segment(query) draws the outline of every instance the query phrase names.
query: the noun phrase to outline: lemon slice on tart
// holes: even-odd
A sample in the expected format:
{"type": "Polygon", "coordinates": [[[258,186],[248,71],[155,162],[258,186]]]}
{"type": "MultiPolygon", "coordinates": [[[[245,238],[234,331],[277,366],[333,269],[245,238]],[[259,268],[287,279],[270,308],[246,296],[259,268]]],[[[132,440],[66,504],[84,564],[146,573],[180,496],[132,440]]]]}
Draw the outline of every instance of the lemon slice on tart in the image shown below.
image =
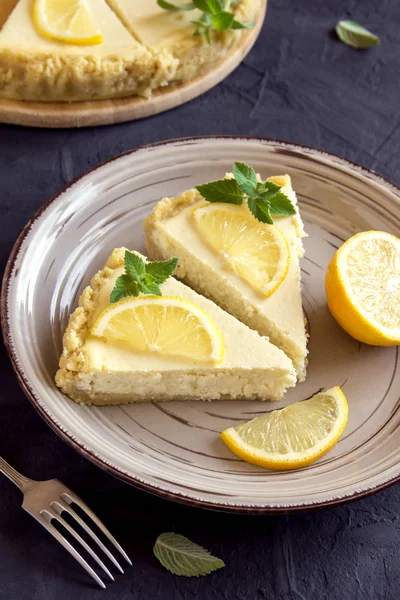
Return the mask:
{"type": "Polygon", "coordinates": [[[228,268],[247,282],[252,288],[268,297],[278,288],[285,278],[288,272],[290,260],[290,250],[285,237],[277,227],[258,222],[245,207],[219,203],[214,203],[194,208],[193,217],[198,231],[206,243],[219,253],[228,268]]]}
{"type": "Polygon", "coordinates": [[[33,17],[35,26],[39,33],[45,37],[71,44],[82,45],[91,45],[100,44],[104,41],[102,35],[98,29],[94,18],[86,4],[85,0],[35,0],[33,17]]]}
{"type": "Polygon", "coordinates": [[[348,408],[347,401],[339,386],[317,394],[310,399],[296,403],[281,410],[276,410],[247,422],[225,430],[221,435],[222,439],[232,452],[247,462],[271,469],[278,470],[288,470],[307,466],[328,452],[337,442],[346,426],[348,415],[348,408]]]}
{"type": "Polygon", "coordinates": [[[217,327],[208,315],[194,304],[183,298],[168,296],[158,296],[147,295],[136,297],[129,297],[111,305],[103,311],[90,331],[93,336],[105,338],[109,341],[126,343],[132,350],[137,352],[156,353],[161,356],[187,358],[196,362],[215,363],[220,363],[223,356],[224,349],[222,336],[217,327]]]}
{"type": "Polygon", "coordinates": [[[367,231],[355,235],[342,245],[332,258],[326,274],[326,292],[329,309],[336,320],[352,337],[366,344],[387,346],[400,344],[400,239],[388,233],[379,231],[367,231]]]}

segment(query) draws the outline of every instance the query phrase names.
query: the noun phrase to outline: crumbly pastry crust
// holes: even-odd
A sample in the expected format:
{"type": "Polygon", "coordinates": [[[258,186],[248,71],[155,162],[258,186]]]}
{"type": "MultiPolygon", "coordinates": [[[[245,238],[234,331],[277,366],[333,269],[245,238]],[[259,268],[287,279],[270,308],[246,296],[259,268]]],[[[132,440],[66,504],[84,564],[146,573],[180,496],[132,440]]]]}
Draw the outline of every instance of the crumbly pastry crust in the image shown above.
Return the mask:
{"type": "Polygon", "coordinates": [[[77,101],[112,98],[134,95],[150,96],[153,90],[168,85],[174,78],[178,65],[178,60],[173,58],[167,51],[159,52],[139,46],[111,53],[107,56],[103,56],[37,52],[27,52],[16,49],[0,49],[0,96],[4,98],[37,101],[77,101]]]}
{"type": "MultiPolygon", "coordinates": [[[[208,273],[213,279],[213,293],[210,295],[208,281],[205,272],[210,270],[209,266],[204,263],[200,269],[191,268],[192,258],[191,253],[182,245],[171,244],[167,236],[163,235],[160,242],[160,223],[173,217],[189,206],[196,204],[202,200],[201,194],[195,189],[191,189],[174,198],[164,198],[155,207],[151,215],[145,219],[144,225],[146,249],[149,257],[153,260],[164,260],[173,255],[179,258],[176,274],[178,278],[204,296],[209,298],[226,311],[269,340],[284,351],[291,359],[297,372],[298,382],[305,381],[307,365],[307,351],[299,347],[292,339],[289,332],[282,332],[268,317],[263,311],[249,305],[245,297],[238,294],[225,278],[220,280],[218,273],[208,273]]],[[[305,254],[301,239],[305,234],[301,219],[298,212],[293,218],[294,226],[296,230],[297,237],[293,244],[299,258],[305,254]]],[[[291,187],[291,181],[289,176],[282,176],[278,184],[291,187]]],[[[232,173],[225,176],[231,179],[232,173]]],[[[279,178],[271,178],[277,182],[279,178]]]]}
{"type": "Polygon", "coordinates": [[[63,340],[63,350],[55,380],[57,385],[65,394],[78,403],[101,405],[156,401],[197,399],[202,400],[246,399],[279,400],[287,388],[295,385],[295,376],[283,368],[270,369],[268,373],[263,369],[235,369],[234,376],[229,368],[223,368],[200,372],[198,369],[177,371],[172,370],[167,372],[144,371],[129,373],[96,371],[91,368],[90,362],[85,350],[85,344],[93,324],[92,317],[98,303],[100,291],[116,270],[124,265],[125,248],[114,249],[105,266],[91,280],[90,286],[86,287],[79,300],[79,306],[71,315],[63,340]]]}
{"type": "MultiPolygon", "coordinates": [[[[191,35],[178,43],[159,48],[155,48],[139,44],[113,51],[108,55],[101,56],[84,49],[79,53],[46,52],[17,48],[0,48],[0,97],[10,99],[37,101],[80,101],[123,97],[134,95],[149,97],[154,90],[176,83],[187,82],[208,69],[217,61],[223,58],[241,38],[247,30],[234,30],[213,34],[213,44],[209,45],[202,37],[195,37],[191,35]]],[[[235,9],[236,17],[242,21],[254,20],[259,16],[262,4],[262,0],[241,0],[235,9]]]]}

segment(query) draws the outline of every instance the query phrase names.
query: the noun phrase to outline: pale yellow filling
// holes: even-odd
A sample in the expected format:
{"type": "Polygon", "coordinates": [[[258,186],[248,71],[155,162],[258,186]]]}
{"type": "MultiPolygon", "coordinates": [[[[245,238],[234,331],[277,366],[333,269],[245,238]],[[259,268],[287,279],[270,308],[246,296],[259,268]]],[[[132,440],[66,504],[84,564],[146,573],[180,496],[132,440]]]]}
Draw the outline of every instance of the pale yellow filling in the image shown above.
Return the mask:
{"type": "Polygon", "coordinates": [[[83,48],[78,45],[69,44],[45,38],[36,30],[32,17],[34,0],[20,0],[0,33],[0,48],[11,48],[15,50],[29,49],[30,51],[43,50],[54,53],[86,55],[94,54],[100,56],[108,54],[114,49],[124,47],[140,46],[130,33],[122,24],[114,12],[110,9],[105,0],[86,0],[87,5],[92,14],[103,37],[103,43],[83,48]]]}
{"type": "Polygon", "coordinates": [[[191,21],[201,18],[202,12],[198,10],[179,12],[167,11],[160,8],[155,0],[106,0],[134,36],[142,43],[154,46],[160,46],[169,45],[182,39],[193,35],[195,28],[191,21]]]}

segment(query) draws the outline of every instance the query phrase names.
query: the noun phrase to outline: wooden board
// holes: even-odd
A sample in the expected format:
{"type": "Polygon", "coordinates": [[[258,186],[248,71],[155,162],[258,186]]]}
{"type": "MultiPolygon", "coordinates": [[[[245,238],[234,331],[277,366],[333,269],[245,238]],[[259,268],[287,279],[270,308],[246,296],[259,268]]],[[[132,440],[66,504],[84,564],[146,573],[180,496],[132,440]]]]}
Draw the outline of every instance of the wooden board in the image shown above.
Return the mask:
{"type": "Polygon", "coordinates": [[[267,0],[264,0],[261,16],[253,29],[245,32],[237,46],[223,59],[217,63],[207,72],[183,85],[173,86],[157,91],[148,99],[136,96],[119,99],[67,103],[35,102],[0,99],[0,122],[33,127],[62,128],[70,128],[105,125],[140,119],[160,113],[183,104],[206,92],[220,82],[232,72],[249,52],[254,44],[261,30],[266,10],[267,0]]]}

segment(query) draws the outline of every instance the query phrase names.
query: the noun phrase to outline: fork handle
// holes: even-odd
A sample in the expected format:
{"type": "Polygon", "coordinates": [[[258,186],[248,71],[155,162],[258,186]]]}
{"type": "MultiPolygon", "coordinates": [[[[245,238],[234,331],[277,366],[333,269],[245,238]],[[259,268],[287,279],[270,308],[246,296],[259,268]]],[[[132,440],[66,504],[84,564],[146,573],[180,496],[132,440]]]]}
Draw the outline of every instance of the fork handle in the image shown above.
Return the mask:
{"type": "Polygon", "coordinates": [[[21,474],[17,471],[8,463],[0,456],[0,472],[6,475],[22,492],[26,486],[31,480],[27,478],[21,474]]]}

